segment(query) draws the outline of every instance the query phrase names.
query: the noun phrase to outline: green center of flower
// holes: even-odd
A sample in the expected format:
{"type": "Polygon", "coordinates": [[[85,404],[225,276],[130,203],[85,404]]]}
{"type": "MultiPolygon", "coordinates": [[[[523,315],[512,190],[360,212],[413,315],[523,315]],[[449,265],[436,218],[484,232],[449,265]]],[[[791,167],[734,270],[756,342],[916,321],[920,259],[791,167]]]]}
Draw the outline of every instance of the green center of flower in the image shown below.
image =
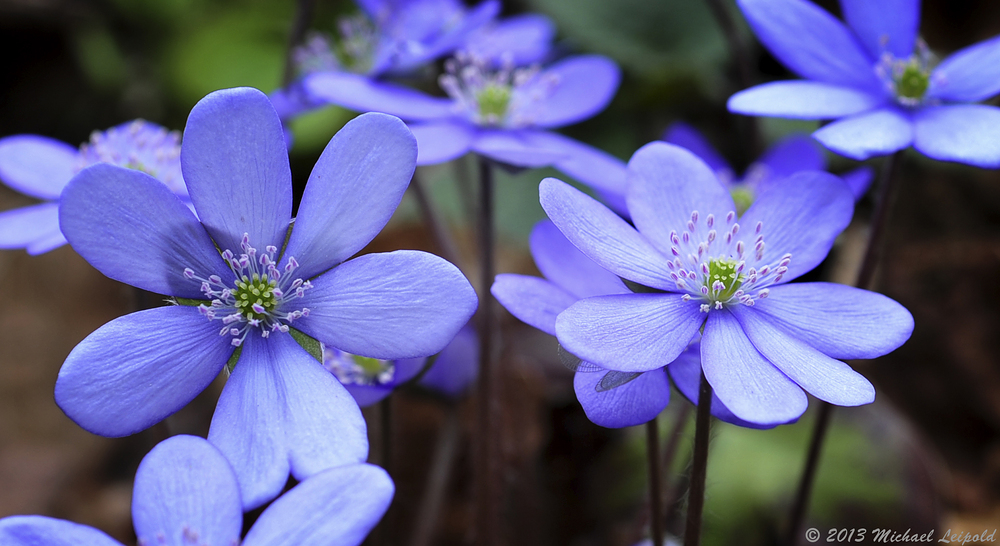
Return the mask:
{"type": "Polygon", "coordinates": [[[479,113],[482,119],[496,122],[503,119],[507,112],[512,95],[512,91],[509,86],[491,83],[486,85],[476,93],[476,98],[479,108],[479,113]]]}
{"type": "Polygon", "coordinates": [[[389,366],[390,361],[356,355],[351,355],[355,365],[359,367],[363,374],[369,377],[375,378],[386,371],[389,366]]]}
{"type": "Polygon", "coordinates": [[[737,209],[737,214],[742,215],[753,203],[755,199],[755,192],[744,184],[732,188],[730,192],[737,209]]]}
{"type": "Polygon", "coordinates": [[[704,282],[710,292],[712,300],[725,302],[731,299],[743,284],[744,276],[736,272],[738,264],[737,260],[729,259],[713,259],[708,264],[709,271],[704,282]]]}
{"type": "Polygon", "coordinates": [[[911,59],[894,78],[896,93],[898,97],[915,101],[921,101],[929,87],[930,79],[930,73],[917,59],[911,59]]]}
{"type": "Polygon", "coordinates": [[[262,320],[274,310],[278,302],[278,298],[274,293],[277,283],[269,278],[267,274],[261,275],[253,272],[252,276],[244,275],[235,282],[236,289],[234,294],[236,310],[249,320],[262,320]]]}

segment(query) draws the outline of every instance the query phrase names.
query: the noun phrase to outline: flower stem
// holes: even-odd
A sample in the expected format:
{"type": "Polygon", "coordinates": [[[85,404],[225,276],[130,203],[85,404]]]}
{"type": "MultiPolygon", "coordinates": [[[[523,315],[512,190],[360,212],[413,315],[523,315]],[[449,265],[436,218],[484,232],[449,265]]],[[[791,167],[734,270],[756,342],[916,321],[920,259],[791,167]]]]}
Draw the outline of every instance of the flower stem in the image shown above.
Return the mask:
{"type": "Polygon", "coordinates": [[[707,471],[709,439],[711,416],[712,388],[702,372],[701,376],[698,403],[690,485],[684,537],[684,546],[698,546],[700,542],[700,537],[707,471]]]}
{"type": "MultiPolygon", "coordinates": [[[[863,289],[871,289],[874,283],[875,275],[884,245],[884,239],[890,213],[897,196],[900,177],[898,174],[902,151],[898,151],[886,158],[883,162],[874,211],[872,217],[867,245],[855,285],[863,289]]],[[[785,545],[790,546],[797,544],[808,507],[825,438],[833,412],[833,405],[820,400],[818,412],[807,454],[806,462],[793,505],[785,545]]]]}
{"type": "Polygon", "coordinates": [[[282,80],[282,86],[287,87],[295,78],[296,67],[294,65],[294,49],[301,43],[315,11],[317,0],[298,0],[294,19],[289,34],[288,47],[286,53],[284,69],[282,80]]]}
{"type": "Polygon", "coordinates": [[[478,219],[478,228],[481,270],[479,318],[480,360],[478,418],[477,429],[480,435],[476,445],[478,456],[478,523],[476,531],[477,543],[484,546],[499,544],[501,497],[500,445],[499,440],[501,418],[499,400],[500,389],[494,342],[497,328],[494,310],[494,299],[490,291],[495,274],[494,255],[494,184],[492,166],[486,158],[479,157],[480,185],[478,219]]]}
{"type": "MultiPolygon", "coordinates": [[[[669,473],[673,466],[674,460],[686,425],[693,407],[691,404],[681,404],[674,417],[674,421],[668,434],[668,438],[662,458],[664,471],[669,473]]],[[[678,486],[682,480],[668,480],[669,486],[666,488],[664,498],[664,505],[670,514],[675,501],[678,486]]]]}
{"type": "Polygon", "coordinates": [[[409,546],[427,546],[431,543],[457,451],[460,428],[457,408],[454,403],[449,403],[446,408],[445,421],[439,433],[435,447],[431,467],[419,506],[418,516],[409,546]]]}
{"type": "Polygon", "coordinates": [[[661,464],[659,452],[659,435],[657,419],[655,417],[646,423],[646,432],[647,454],[649,469],[649,477],[650,530],[652,537],[653,546],[663,546],[664,531],[663,526],[663,517],[661,503],[662,492],[661,483],[661,464]]]}
{"type": "MultiPolygon", "coordinates": [[[[391,476],[396,472],[393,463],[393,396],[389,395],[382,400],[379,407],[381,435],[382,467],[391,476]]],[[[396,525],[396,515],[391,504],[379,524],[380,529],[379,542],[380,546],[388,546],[394,542],[392,535],[396,525]]]]}

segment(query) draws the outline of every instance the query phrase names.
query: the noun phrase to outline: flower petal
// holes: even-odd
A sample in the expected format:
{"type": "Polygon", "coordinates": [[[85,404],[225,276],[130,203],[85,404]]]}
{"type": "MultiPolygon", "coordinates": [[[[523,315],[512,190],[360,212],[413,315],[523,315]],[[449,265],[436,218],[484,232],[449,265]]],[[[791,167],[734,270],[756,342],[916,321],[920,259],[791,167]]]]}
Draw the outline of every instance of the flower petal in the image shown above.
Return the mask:
{"type": "Polygon", "coordinates": [[[266,95],[253,88],[236,88],[213,92],[198,102],[191,111],[184,131],[181,155],[182,172],[198,216],[221,249],[240,253],[240,243],[244,233],[249,234],[251,246],[261,249],[269,245],[283,247],[291,215],[292,196],[290,167],[281,122],[266,95]]]}
{"type": "Polygon", "coordinates": [[[764,265],[779,262],[786,253],[792,256],[783,280],[787,282],[815,268],[827,256],[837,236],[847,227],[853,215],[854,198],[847,185],[838,177],[822,171],[803,171],[782,180],[761,192],[754,203],[739,220],[747,230],[754,230],[759,221],[762,225],[762,235],[765,246],[762,261],[746,264],[759,268],[764,265]]]}
{"type": "Polygon", "coordinates": [[[449,119],[442,121],[408,125],[417,143],[417,165],[431,165],[445,162],[460,157],[470,151],[472,142],[476,135],[476,129],[467,124],[456,119],[449,119]]]}
{"type": "Polygon", "coordinates": [[[749,24],[760,41],[777,59],[794,72],[810,80],[863,89],[880,90],[881,85],[873,69],[875,57],[868,55],[845,26],[828,12],[806,0],[736,0],[749,24]]]}
{"type": "Polygon", "coordinates": [[[557,317],[556,328],[560,344],[573,355],[608,369],[629,372],[642,372],[664,367],[679,356],[704,322],[704,315],[700,312],[698,302],[684,302],[677,294],[626,294],[594,297],[580,300],[557,317]]]}
{"type": "Polygon", "coordinates": [[[58,203],[50,202],[0,212],[0,248],[7,249],[25,248],[29,245],[55,232],[59,232],[59,214],[58,203]]]}
{"type": "Polygon", "coordinates": [[[844,18],[866,49],[870,59],[879,59],[886,50],[897,58],[906,59],[913,53],[920,20],[920,0],[883,0],[879,2],[873,2],[866,0],[841,0],[840,5],[844,18]]]}
{"type": "Polygon", "coordinates": [[[506,59],[515,66],[524,66],[543,61],[550,51],[555,33],[555,26],[551,19],[541,14],[526,13],[508,17],[482,29],[472,35],[463,48],[476,58],[491,60],[499,68],[506,59]]]}
{"type": "Polygon", "coordinates": [[[245,537],[243,546],[358,546],[387,510],[394,494],[394,484],[386,472],[380,468],[366,463],[329,469],[302,482],[278,499],[263,512],[245,537]]]}
{"type": "Polygon", "coordinates": [[[670,397],[670,386],[665,371],[660,368],[642,374],[627,383],[606,391],[597,391],[598,386],[606,373],[599,372],[576,372],[574,379],[574,388],[576,395],[588,418],[597,425],[609,428],[620,428],[643,424],[655,418],[668,404],[670,397]]]}
{"type": "Polygon", "coordinates": [[[529,244],[534,261],[540,272],[557,286],[570,293],[578,299],[592,296],[631,293],[618,276],[602,268],[581,252],[567,239],[551,221],[543,220],[535,225],[529,237],[529,244]]]}
{"type": "Polygon", "coordinates": [[[985,100],[1000,92],[1000,35],[988,40],[969,46],[950,55],[941,62],[932,72],[927,96],[945,101],[964,102],[977,102],[985,100]]]}
{"type": "Polygon", "coordinates": [[[702,217],[712,214],[721,220],[728,212],[737,210],[729,191],[720,183],[718,178],[701,159],[686,149],[662,142],[652,142],[642,147],[632,156],[628,166],[628,178],[629,190],[627,196],[628,207],[637,230],[665,255],[670,255],[671,250],[670,233],[675,230],[679,233],[683,232],[694,211],[698,211],[702,217]]]}
{"type": "Polygon", "coordinates": [[[566,152],[561,150],[552,150],[538,147],[522,136],[522,131],[496,130],[488,130],[482,129],[475,132],[470,148],[475,152],[499,162],[520,167],[534,168],[552,165],[558,161],[567,158],[566,152]]]}
{"type": "Polygon", "coordinates": [[[75,250],[92,265],[108,277],[155,293],[197,299],[204,299],[199,282],[184,277],[184,269],[190,267],[203,277],[218,273],[227,282],[233,279],[231,269],[226,265],[205,229],[190,210],[162,183],[142,172],[104,164],[97,164],[80,172],[65,189],[60,204],[60,223],[62,231],[75,250]]]}
{"type": "Polygon", "coordinates": [[[760,424],[780,424],[797,419],[805,410],[809,401],[802,389],[764,358],[749,340],[734,316],[726,309],[711,311],[705,325],[701,346],[702,366],[706,377],[719,399],[740,419],[760,424]]]}
{"type": "Polygon", "coordinates": [[[433,120],[453,117],[453,101],[446,98],[434,97],[416,90],[389,83],[380,82],[361,75],[342,72],[319,72],[306,77],[303,84],[310,94],[317,99],[341,106],[348,109],[360,112],[376,111],[394,115],[409,121],[418,121],[433,120]]]}
{"type": "Polygon", "coordinates": [[[875,390],[869,381],[845,363],[823,354],[798,337],[787,334],[770,323],[767,316],[759,314],[753,309],[738,305],[730,309],[747,336],[760,353],[789,378],[816,397],[829,403],[844,406],[855,406],[874,402],[875,390]]]}
{"type": "Polygon", "coordinates": [[[463,327],[449,344],[437,357],[430,368],[419,381],[420,385],[445,394],[451,397],[457,397],[465,393],[478,377],[479,365],[479,341],[477,333],[470,323],[463,327]]]}
{"type": "Polygon", "coordinates": [[[6,546],[121,546],[121,544],[100,530],[84,525],[64,520],[41,516],[29,515],[11,516],[0,519],[0,543],[6,546]]]}
{"type": "Polygon", "coordinates": [[[615,274],[650,287],[662,289],[676,289],[676,283],[669,278],[668,259],[657,250],[636,230],[617,215],[592,198],[561,181],[553,178],[542,180],[539,189],[541,205],[553,222],[567,238],[588,257],[602,267],[615,274]]]}
{"type": "Polygon", "coordinates": [[[435,255],[414,251],[397,251],[389,253],[369,254],[351,260],[312,280],[314,287],[300,300],[302,305],[310,309],[310,315],[295,322],[296,328],[325,343],[351,353],[381,359],[396,359],[429,356],[442,350],[471,316],[477,307],[476,294],[462,273],[453,265],[435,255]]]}
{"type": "Polygon", "coordinates": [[[568,293],[553,283],[538,277],[510,274],[499,274],[491,288],[491,293],[510,313],[523,322],[551,335],[556,335],[555,325],[557,315],[576,302],[579,298],[568,293]]]}
{"type": "Polygon", "coordinates": [[[714,148],[696,128],[683,122],[675,122],[663,133],[662,140],[689,150],[697,156],[716,173],[727,172],[732,173],[732,168],[728,163],[714,148]]]}
{"type": "Polygon", "coordinates": [[[862,160],[875,156],[888,154],[906,148],[913,142],[914,133],[911,121],[902,113],[892,108],[883,108],[836,121],[814,132],[813,137],[830,150],[853,159],[862,160]]]}
{"type": "Polygon", "coordinates": [[[371,241],[385,225],[398,206],[413,174],[417,152],[416,143],[411,133],[399,119],[385,114],[371,113],[362,115],[349,122],[331,139],[314,167],[305,188],[285,254],[296,258],[302,264],[296,274],[304,279],[313,277],[348,259],[371,241]]]}
{"type": "MultiPolygon", "coordinates": [[[[402,44],[391,61],[391,65],[383,68],[387,71],[398,74],[411,72],[433,60],[459,48],[471,33],[487,24],[499,14],[501,7],[499,0],[484,0],[474,7],[463,11],[456,22],[450,23],[439,12],[434,24],[439,27],[428,36],[402,44]],[[417,48],[411,46],[415,43],[419,44],[417,48]]],[[[433,10],[440,10],[440,1],[425,2],[433,10]]],[[[400,26],[410,26],[410,21],[403,20],[400,26]]],[[[426,15],[418,13],[418,17],[423,16],[426,20],[426,15]]],[[[421,2],[405,2],[412,5],[421,2]]]]}
{"type": "Polygon", "coordinates": [[[867,192],[870,185],[874,178],[874,170],[870,167],[864,166],[840,175],[840,177],[850,188],[856,202],[860,200],[867,192]]]}
{"type": "Polygon", "coordinates": [[[950,105],[924,108],[914,115],[915,127],[914,148],[934,159],[959,162],[986,168],[1000,168],[1000,108],[989,105],[967,104],[969,105],[950,105]]]}
{"type": "Polygon", "coordinates": [[[826,169],[826,161],[821,149],[809,135],[796,134],[787,137],[774,144],[757,162],[766,167],[766,176],[771,180],[780,179],[801,171],[821,171],[826,169]]]}
{"type": "Polygon", "coordinates": [[[58,140],[36,135],[15,135],[0,139],[0,181],[19,192],[42,199],[57,199],[62,190],[76,172],[77,164],[80,160],[78,150],[58,140]]]}
{"type": "Polygon", "coordinates": [[[870,359],[889,353],[903,344],[910,336],[914,326],[913,317],[902,305],[887,297],[874,292],[832,283],[794,283],[773,287],[768,298],[757,301],[753,309],[768,316],[769,320],[793,336],[806,342],[821,352],[835,359],[870,359]]]}
{"type": "Polygon", "coordinates": [[[68,242],[59,230],[55,230],[34,241],[25,248],[29,255],[39,255],[64,245],[68,242]]]}
{"type": "Polygon", "coordinates": [[[557,133],[546,131],[524,131],[520,134],[528,142],[538,147],[560,153],[563,157],[552,163],[556,168],[577,180],[599,191],[625,196],[626,180],[625,162],[601,150],[557,133]]]}
{"type": "MultiPolygon", "coordinates": [[[[621,72],[616,63],[607,57],[596,55],[580,55],[567,58],[553,65],[540,74],[537,86],[548,86],[551,78],[556,78],[555,88],[551,92],[532,107],[532,125],[545,128],[553,128],[571,124],[591,117],[604,109],[615,95],[621,79],[621,72]]],[[[523,91],[531,94],[530,88],[523,91]]]]}
{"type": "Polygon", "coordinates": [[[833,119],[865,112],[882,104],[885,100],[880,94],[827,83],[794,80],[765,83],[736,93],[728,99],[727,106],[730,112],[759,116],[769,116],[800,119],[833,119]]]}
{"type": "Polygon", "coordinates": [[[223,455],[207,441],[198,437],[181,435],[166,439],[153,448],[143,459],[136,473],[132,502],[132,517],[138,540],[145,544],[238,544],[242,525],[242,509],[236,475],[223,455]]]}
{"type": "Polygon", "coordinates": [[[125,436],[146,429],[182,408],[211,383],[221,370],[233,351],[229,337],[218,336],[218,329],[193,307],[170,306],[136,312],[113,320],[92,333],[73,349],[60,370],[55,387],[55,400],[62,410],[81,427],[95,434],[111,437],[125,436]]]}

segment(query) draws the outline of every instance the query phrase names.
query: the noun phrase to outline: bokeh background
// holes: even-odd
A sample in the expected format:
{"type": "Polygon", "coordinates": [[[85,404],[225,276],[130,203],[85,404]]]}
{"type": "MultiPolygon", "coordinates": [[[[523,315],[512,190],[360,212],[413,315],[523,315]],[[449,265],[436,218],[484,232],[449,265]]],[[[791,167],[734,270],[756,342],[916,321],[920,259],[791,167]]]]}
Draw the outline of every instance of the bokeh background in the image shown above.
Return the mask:
{"type": "MultiPolygon", "coordinates": [[[[917,325],[908,344],[878,361],[851,363],[874,382],[879,396],[873,406],[835,411],[807,526],[822,529],[858,527],[973,532],[1000,528],[1000,173],[932,161],[910,151],[903,156],[903,186],[892,220],[877,288],[910,308],[917,325]]],[[[78,145],[93,132],[139,117],[179,130],[194,102],[215,89],[246,85],[270,91],[279,86],[296,4],[289,0],[0,0],[0,136],[34,132],[78,145]]],[[[36,258],[19,251],[0,251],[0,515],[43,514],[97,526],[127,544],[134,543],[129,511],[133,475],[141,457],[164,436],[182,433],[205,434],[223,379],[166,423],[132,437],[111,440],[88,434],[66,418],[53,402],[53,387],[61,362],[78,341],[108,320],[159,300],[102,277],[67,246],[36,258]]],[[[647,518],[643,429],[604,430],[588,421],[573,396],[570,372],[558,364],[555,341],[503,313],[505,543],[523,545],[629,545],[641,539],[647,518]]],[[[782,134],[816,129],[816,123],[744,119],[727,113],[724,100],[745,85],[730,47],[706,3],[693,0],[505,0],[504,15],[538,11],[554,19],[560,51],[604,53],[622,65],[625,79],[607,111],[564,132],[625,159],[677,119],[696,125],[739,170],[782,134]]],[[[412,388],[395,395],[388,418],[368,409],[373,461],[388,464],[398,487],[392,510],[372,541],[379,544],[408,544],[420,514],[421,496],[438,439],[454,422],[458,438],[449,484],[432,536],[434,544],[466,544],[471,536],[473,494],[468,443],[475,422],[473,400],[446,401],[412,388]],[[380,443],[387,422],[391,428],[391,461],[380,443]]],[[[812,409],[796,424],[755,432],[719,423],[713,427],[704,544],[776,544],[783,533],[813,420],[812,409]]],[[[534,170],[500,176],[498,183],[499,271],[537,274],[527,252],[527,233],[543,215],[538,203],[537,182],[556,171],[534,170]]],[[[921,35],[938,56],[1000,33],[1000,3],[989,0],[925,0],[921,35]]],[[[462,252],[459,264],[471,279],[477,278],[468,173],[476,172],[470,158],[420,171],[462,252]]],[[[679,534],[693,424],[689,404],[677,394],[660,419],[663,442],[677,447],[667,478],[672,531],[679,534]]],[[[300,188],[326,141],[354,114],[332,106],[295,120],[292,173],[300,188]]],[[[436,249],[413,198],[407,197],[388,228],[365,251],[405,248],[436,249]]],[[[860,203],[857,219],[815,276],[852,283],[871,205],[868,198],[860,203]]],[[[753,83],[792,77],[752,37],[734,4],[728,3],[753,83]]],[[[348,0],[319,0],[312,28],[333,31],[337,17],[355,9],[348,0]]],[[[0,211],[29,204],[32,200],[0,186],[0,211]]],[[[858,164],[830,155],[831,171],[842,172],[858,164]]],[[[836,1],[818,2],[836,15],[836,1]]]]}

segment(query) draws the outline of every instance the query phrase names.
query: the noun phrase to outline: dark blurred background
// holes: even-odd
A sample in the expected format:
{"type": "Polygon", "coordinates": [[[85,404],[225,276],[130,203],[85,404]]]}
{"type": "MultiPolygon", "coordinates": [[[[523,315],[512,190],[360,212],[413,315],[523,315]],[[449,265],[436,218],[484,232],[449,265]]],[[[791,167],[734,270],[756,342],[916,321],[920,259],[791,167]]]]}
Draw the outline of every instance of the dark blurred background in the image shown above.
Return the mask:
{"type": "MultiPolygon", "coordinates": [[[[910,309],[917,323],[912,339],[898,351],[877,361],[851,363],[876,384],[878,399],[872,406],[836,410],[808,522],[821,530],[858,527],[972,532],[1000,526],[1000,173],[931,161],[910,150],[902,161],[903,188],[893,216],[878,287],[910,309]]],[[[270,91],[279,86],[295,7],[293,0],[0,0],[0,136],[34,132],[78,145],[93,132],[139,117],[179,130],[195,101],[215,89],[246,85],[270,91]]],[[[144,304],[143,297],[97,273],[67,246],[36,258],[19,251],[0,251],[0,515],[45,514],[97,526],[127,544],[134,543],[129,511],[133,475],[140,458],[164,436],[183,432],[205,434],[222,378],[187,408],[158,427],[129,438],[107,439],[88,434],[66,418],[53,402],[53,384],[62,361],[76,343],[99,326],[144,304]]],[[[505,542],[511,544],[630,545],[642,538],[647,519],[643,430],[605,430],[589,422],[572,395],[571,373],[557,362],[554,340],[503,314],[505,542]]],[[[561,50],[606,54],[622,64],[625,79],[607,111],[564,132],[624,158],[679,119],[693,124],[740,170],[780,135],[817,128],[814,122],[759,120],[755,139],[749,121],[727,113],[724,100],[743,87],[722,33],[706,4],[695,0],[506,0],[504,15],[535,11],[554,18],[561,50]]],[[[797,424],[757,432],[718,423],[713,427],[704,544],[775,544],[783,532],[813,419],[812,409],[797,424]]],[[[397,484],[397,497],[377,540],[383,544],[406,544],[413,531],[434,447],[450,416],[456,414],[460,439],[444,504],[434,526],[434,544],[464,544],[470,539],[473,495],[468,441],[474,424],[472,400],[447,403],[417,390],[396,394],[391,411],[393,458],[388,464],[397,484]]],[[[527,233],[543,215],[537,200],[537,182],[556,171],[539,170],[499,175],[500,271],[537,274],[527,252],[527,233]]],[[[926,0],[920,34],[938,56],[1000,33],[1000,2],[926,0]]],[[[463,206],[462,173],[474,170],[469,162],[421,170],[463,253],[459,264],[470,278],[476,278],[471,218],[463,206]]],[[[301,185],[326,142],[353,114],[332,106],[295,120],[292,170],[301,185]]],[[[677,393],[660,420],[665,444],[680,421],[677,455],[668,474],[672,532],[679,533],[693,422],[677,393]]],[[[412,199],[405,199],[400,210],[369,250],[405,248],[436,249],[412,199]]],[[[849,284],[863,244],[870,201],[865,199],[857,217],[819,273],[849,284]]],[[[733,4],[727,4],[748,53],[752,83],[791,77],[752,37],[733,4]]],[[[327,31],[354,6],[347,0],[320,0],[312,26],[327,31]]],[[[382,462],[380,409],[368,410],[374,462],[382,462]]],[[[0,186],[0,211],[32,203],[30,199],[0,186]]],[[[830,155],[831,171],[842,172],[858,164],[830,155]]],[[[839,14],[836,2],[822,1],[824,7],[839,14]]]]}

